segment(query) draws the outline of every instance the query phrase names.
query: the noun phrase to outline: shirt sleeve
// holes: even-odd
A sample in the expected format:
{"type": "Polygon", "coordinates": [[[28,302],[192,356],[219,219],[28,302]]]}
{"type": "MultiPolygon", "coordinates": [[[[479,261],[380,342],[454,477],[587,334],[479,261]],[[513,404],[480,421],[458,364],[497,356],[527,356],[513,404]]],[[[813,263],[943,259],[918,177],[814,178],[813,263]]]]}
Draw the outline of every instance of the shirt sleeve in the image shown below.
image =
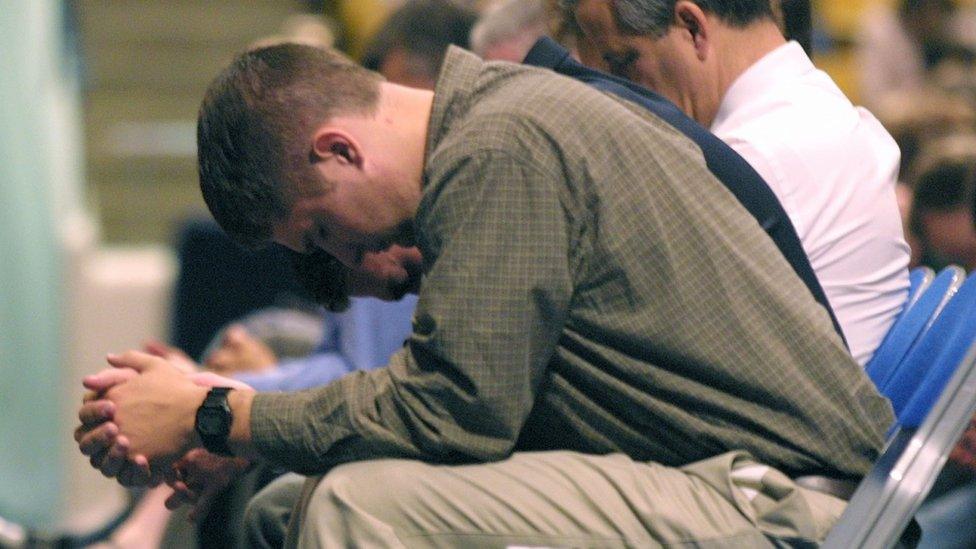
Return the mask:
{"type": "Polygon", "coordinates": [[[441,462],[485,461],[506,457],[512,450],[534,403],[538,387],[559,339],[572,293],[568,213],[560,204],[559,177],[502,152],[487,151],[461,157],[430,178],[416,222],[428,268],[407,346],[394,356],[387,367],[367,372],[355,372],[323,388],[295,394],[260,394],[255,397],[251,418],[252,440],[264,456],[302,474],[321,472],[341,462],[381,457],[409,457],[441,462]]]}

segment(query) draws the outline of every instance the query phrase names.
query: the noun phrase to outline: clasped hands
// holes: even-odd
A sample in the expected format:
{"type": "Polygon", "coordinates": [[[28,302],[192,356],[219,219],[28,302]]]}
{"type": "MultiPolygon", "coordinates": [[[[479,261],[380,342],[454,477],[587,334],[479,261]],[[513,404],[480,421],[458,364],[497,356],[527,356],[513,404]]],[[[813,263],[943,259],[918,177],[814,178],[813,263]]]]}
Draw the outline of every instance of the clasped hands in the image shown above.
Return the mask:
{"type": "Polygon", "coordinates": [[[148,349],[157,355],[136,351],[107,356],[112,367],[83,379],[83,385],[88,389],[79,412],[80,425],[73,434],[82,453],[89,457],[92,465],[108,477],[115,477],[123,486],[155,486],[164,481],[175,490],[166,503],[169,508],[211,497],[248,467],[248,460],[211,455],[202,449],[194,429],[195,413],[211,387],[225,386],[244,391],[254,391],[246,384],[208,372],[189,372],[192,362],[180,356],[166,356],[162,349],[148,349]]]}

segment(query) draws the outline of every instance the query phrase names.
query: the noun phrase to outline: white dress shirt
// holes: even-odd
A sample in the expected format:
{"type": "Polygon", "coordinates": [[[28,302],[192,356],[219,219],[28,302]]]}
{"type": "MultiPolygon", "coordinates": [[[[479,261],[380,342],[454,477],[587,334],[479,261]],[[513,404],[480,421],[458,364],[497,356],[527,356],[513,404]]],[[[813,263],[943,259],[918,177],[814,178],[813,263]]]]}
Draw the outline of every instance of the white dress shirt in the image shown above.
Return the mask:
{"type": "Polygon", "coordinates": [[[797,42],[789,42],[770,52],[738,77],[725,95],[710,130],[744,157],[769,184],[791,219],[814,270],[839,321],[854,358],[863,365],[870,359],[905,301],[907,295],[909,248],[905,241],[895,196],[900,151],[891,136],[867,110],[852,105],[826,73],[816,69],[797,42]]]}

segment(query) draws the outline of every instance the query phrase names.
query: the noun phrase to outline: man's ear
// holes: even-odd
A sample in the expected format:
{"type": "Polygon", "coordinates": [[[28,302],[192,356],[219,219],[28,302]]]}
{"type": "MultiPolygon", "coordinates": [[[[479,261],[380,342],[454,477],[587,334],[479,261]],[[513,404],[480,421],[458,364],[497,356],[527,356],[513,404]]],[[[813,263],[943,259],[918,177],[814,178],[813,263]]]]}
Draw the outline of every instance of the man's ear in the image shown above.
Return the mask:
{"type": "Polygon", "coordinates": [[[361,167],[363,161],[362,150],[358,143],[347,133],[334,128],[324,127],[314,133],[312,145],[312,155],[314,160],[334,159],[341,164],[347,164],[361,167]]]}
{"type": "Polygon", "coordinates": [[[709,21],[705,13],[695,2],[688,0],[679,0],[675,5],[674,11],[675,23],[679,28],[686,32],[693,42],[696,51],[696,55],[699,60],[705,60],[711,37],[711,31],[709,21]]]}

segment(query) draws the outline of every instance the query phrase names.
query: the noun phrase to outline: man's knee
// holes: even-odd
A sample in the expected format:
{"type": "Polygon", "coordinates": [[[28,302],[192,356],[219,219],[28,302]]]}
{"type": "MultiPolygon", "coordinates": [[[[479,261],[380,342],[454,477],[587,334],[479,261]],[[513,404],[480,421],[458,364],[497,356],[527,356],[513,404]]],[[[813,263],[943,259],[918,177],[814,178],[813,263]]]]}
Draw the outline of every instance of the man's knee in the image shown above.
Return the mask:
{"type": "Polygon", "coordinates": [[[371,509],[378,506],[385,507],[393,502],[394,497],[408,497],[412,491],[408,486],[412,477],[407,470],[410,466],[410,461],[392,460],[372,460],[345,464],[334,468],[321,479],[307,505],[308,513],[342,513],[352,507],[371,509]]]}
{"type": "Polygon", "coordinates": [[[412,530],[414,513],[421,511],[417,497],[423,484],[412,469],[421,465],[403,460],[375,460],[345,464],[333,469],[321,479],[311,496],[305,503],[304,519],[299,527],[303,542],[311,545],[382,546],[401,547],[400,535],[412,530]]]}

